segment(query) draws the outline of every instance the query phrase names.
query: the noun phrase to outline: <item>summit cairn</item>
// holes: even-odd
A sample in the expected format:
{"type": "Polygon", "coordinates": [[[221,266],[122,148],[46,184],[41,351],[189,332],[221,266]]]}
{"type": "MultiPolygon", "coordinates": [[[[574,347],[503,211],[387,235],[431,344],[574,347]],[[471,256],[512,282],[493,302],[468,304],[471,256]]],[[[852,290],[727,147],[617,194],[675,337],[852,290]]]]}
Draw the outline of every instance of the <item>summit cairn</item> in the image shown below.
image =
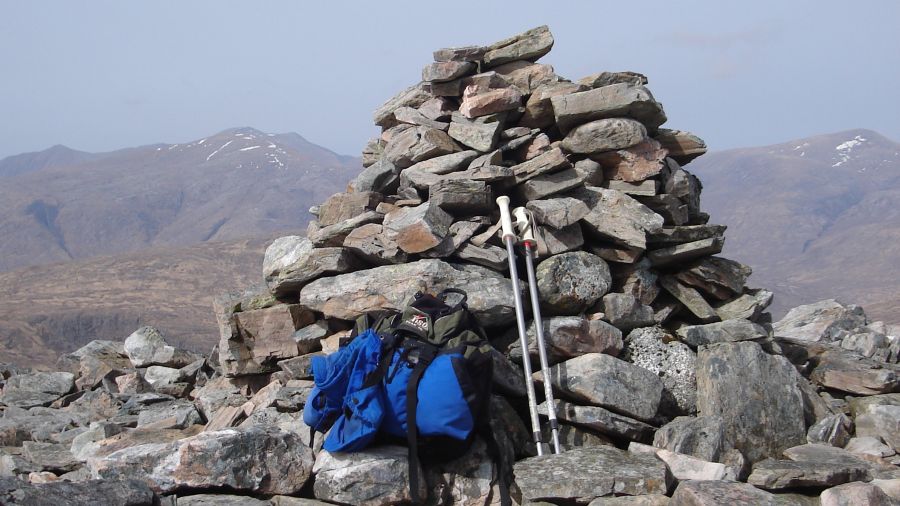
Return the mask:
{"type": "Polygon", "coordinates": [[[172,348],[155,329],[142,328],[122,344],[94,342],[60,361],[69,372],[40,374],[5,368],[0,435],[12,449],[0,455],[2,474],[28,477],[32,484],[0,477],[0,503],[94,493],[118,497],[178,497],[178,504],[404,504],[410,502],[407,449],[383,443],[357,453],[329,453],[303,422],[301,412],[312,387],[311,358],[333,352],[348,341],[355,318],[369,311],[402,308],[418,291],[466,290],[469,308],[491,340],[494,376],[488,421],[498,448],[477,437],[466,455],[450,462],[424,462],[419,474],[429,504],[499,504],[505,482],[514,503],[613,504],[805,504],[821,493],[822,504],[848,504],[859,497],[871,504],[890,504],[900,488],[900,366],[900,328],[867,321],[861,308],[828,301],[796,309],[774,326],[766,310],[774,294],[745,286],[752,269],[721,256],[726,226],[711,223],[700,207],[701,181],[683,167],[707,150],[703,140],[689,132],[663,128],[668,117],[639,72],[602,72],[571,82],[538,60],[550,52],[554,37],[545,25],[489,45],[439,49],[422,71],[422,81],[398,93],[375,111],[373,121],[382,131],[363,148],[363,170],[344,190],[309,210],[316,218],[305,233],[278,238],[266,249],[261,286],[216,298],[215,310],[222,339],[205,358],[172,348]],[[538,361],[533,320],[528,319],[529,350],[518,345],[513,290],[494,199],[503,195],[532,212],[537,224],[537,281],[551,373],[534,379],[553,384],[563,454],[538,456],[528,427],[522,361],[538,361]],[[75,485],[39,484],[61,478],[75,485]]]}

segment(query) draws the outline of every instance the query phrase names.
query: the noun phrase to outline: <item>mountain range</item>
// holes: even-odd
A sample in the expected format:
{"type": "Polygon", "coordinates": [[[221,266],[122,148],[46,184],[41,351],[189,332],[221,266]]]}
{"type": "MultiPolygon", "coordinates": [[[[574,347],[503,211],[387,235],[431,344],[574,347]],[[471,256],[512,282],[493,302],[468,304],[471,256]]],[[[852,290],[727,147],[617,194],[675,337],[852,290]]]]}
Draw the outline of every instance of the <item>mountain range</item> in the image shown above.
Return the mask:
{"type": "Polygon", "coordinates": [[[754,271],[751,281],[774,291],[773,316],[780,317],[786,310],[799,304],[830,298],[862,305],[872,318],[900,323],[900,189],[900,144],[870,130],[857,129],[807,138],[770,146],[736,149],[710,153],[689,164],[687,168],[699,176],[703,184],[703,203],[715,222],[729,225],[724,255],[751,265],[754,271]]]}
{"type": "MultiPolygon", "coordinates": [[[[150,324],[160,329],[172,344],[207,352],[218,337],[211,306],[213,296],[259,283],[264,248],[275,236],[304,233],[309,207],[342,190],[361,168],[360,159],[336,154],[293,134],[270,134],[242,127],[183,144],[158,144],[103,153],[86,153],[59,146],[0,160],[0,295],[0,361],[48,368],[60,353],[71,352],[92,339],[122,339],[140,326],[150,324]]],[[[713,222],[729,225],[724,255],[753,266],[752,284],[776,291],[772,314],[778,319],[789,307],[827,298],[862,304],[871,317],[900,324],[900,266],[900,209],[900,144],[869,130],[852,130],[773,145],[708,153],[685,166],[703,180],[703,207],[711,213],[713,222]]]]}

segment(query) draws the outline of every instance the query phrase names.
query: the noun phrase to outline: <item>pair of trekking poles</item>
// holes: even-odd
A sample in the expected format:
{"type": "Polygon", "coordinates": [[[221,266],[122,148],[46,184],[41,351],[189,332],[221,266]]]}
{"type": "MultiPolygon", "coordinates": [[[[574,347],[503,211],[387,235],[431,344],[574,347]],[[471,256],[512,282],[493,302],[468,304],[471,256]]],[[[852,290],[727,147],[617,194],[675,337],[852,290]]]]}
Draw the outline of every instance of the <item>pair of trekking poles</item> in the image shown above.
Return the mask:
{"type": "Polygon", "coordinates": [[[513,289],[519,337],[523,355],[523,364],[533,435],[539,456],[543,454],[542,437],[531,365],[531,360],[521,292],[516,263],[515,244],[520,239],[524,248],[532,311],[536,334],[536,343],[540,362],[552,441],[552,451],[556,454],[561,453],[558,424],[548,365],[534,264],[537,244],[534,233],[535,225],[532,214],[523,207],[517,207],[510,213],[508,196],[500,196],[496,200],[500,210],[502,233],[502,238],[507,248],[510,274],[513,289]]]}

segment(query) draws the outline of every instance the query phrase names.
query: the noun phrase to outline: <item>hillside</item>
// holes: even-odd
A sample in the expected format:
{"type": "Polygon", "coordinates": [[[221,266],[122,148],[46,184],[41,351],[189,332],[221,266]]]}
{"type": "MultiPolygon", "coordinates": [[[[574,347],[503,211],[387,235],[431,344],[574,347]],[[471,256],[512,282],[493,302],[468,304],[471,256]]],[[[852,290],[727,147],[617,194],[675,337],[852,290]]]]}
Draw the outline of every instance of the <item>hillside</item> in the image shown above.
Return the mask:
{"type": "Polygon", "coordinates": [[[0,160],[0,254],[0,272],[29,266],[139,251],[147,248],[187,246],[209,241],[222,241],[269,235],[278,231],[303,229],[309,218],[308,207],[339,190],[361,169],[359,159],[339,155],[309,142],[296,134],[267,134],[251,128],[230,129],[186,144],[158,144],[97,154],[81,153],[58,145],[41,153],[29,153],[0,160]]]}
{"type": "Polygon", "coordinates": [[[871,318],[900,323],[900,262],[900,206],[900,145],[870,130],[851,130],[807,138],[771,146],[739,149],[710,153],[691,163],[688,168],[700,176],[704,186],[703,197],[714,222],[728,224],[729,235],[724,253],[753,267],[752,283],[772,289],[776,294],[773,312],[777,319],[789,308],[800,304],[828,298],[862,304],[871,318]]]}
{"type": "Polygon", "coordinates": [[[0,274],[0,297],[4,302],[0,307],[0,361],[25,366],[52,366],[59,354],[72,351],[94,339],[122,340],[142,325],[152,325],[160,329],[170,342],[184,347],[207,353],[219,337],[212,308],[212,299],[217,295],[261,282],[261,268],[266,239],[222,242],[212,242],[174,250],[159,249],[138,253],[30,267],[0,274]]]}

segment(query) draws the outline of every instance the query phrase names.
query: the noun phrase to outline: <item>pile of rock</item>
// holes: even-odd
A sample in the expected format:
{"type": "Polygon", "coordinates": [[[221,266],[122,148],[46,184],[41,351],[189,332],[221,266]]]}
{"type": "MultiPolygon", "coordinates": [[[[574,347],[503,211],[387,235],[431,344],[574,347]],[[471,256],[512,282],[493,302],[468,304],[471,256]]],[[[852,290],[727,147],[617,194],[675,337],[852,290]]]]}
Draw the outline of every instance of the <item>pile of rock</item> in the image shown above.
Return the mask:
{"type": "MultiPolygon", "coordinates": [[[[28,503],[20,497],[120,494],[101,502],[139,504],[147,496],[185,504],[316,504],[316,500],[345,504],[395,504],[409,501],[406,448],[382,445],[354,454],[328,454],[302,421],[301,410],[311,387],[310,360],[345,344],[354,319],[368,311],[400,308],[418,291],[467,290],[470,307],[494,344],[495,394],[491,398],[490,422],[506,462],[515,463],[512,495],[518,503],[541,501],[586,504],[802,504],[821,493],[822,505],[864,497],[872,504],[886,504],[900,493],[899,442],[900,378],[898,329],[866,322],[861,310],[831,302],[796,310],[774,326],[765,312],[773,294],[745,286],[751,268],[721,257],[725,226],[711,225],[700,207],[701,183],[681,166],[705,152],[704,142],[690,133],[660,128],[667,118],[637,72],[604,72],[571,83],[535,61],[550,51],[554,39],[545,26],[490,45],[437,50],[418,84],[392,98],[374,113],[383,134],[364,148],[364,170],[346,189],[310,211],[317,216],[305,236],[284,236],[268,246],[263,267],[265,286],[216,299],[221,341],[207,358],[171,348],[154,329],[142,328],[122,343],[94,342],[62,360],[66,373],[4,372],[1,473],[44,485],[0,478],[0,503],[28,503]],[[536,360],[536,350],[517,346],[513,295],[506,253],[499,240],[494,199],[501,194],[532,211],[538,224],[537,282],[552,367],[549,379],[556,393],[565,454],[538,457],[529,435],[522,360],[536,360]]],[[[499,501],[498,466],[479,439],[465,457],[425,467],[425,490],[431,504],[485,504],[499,501]]]]}

